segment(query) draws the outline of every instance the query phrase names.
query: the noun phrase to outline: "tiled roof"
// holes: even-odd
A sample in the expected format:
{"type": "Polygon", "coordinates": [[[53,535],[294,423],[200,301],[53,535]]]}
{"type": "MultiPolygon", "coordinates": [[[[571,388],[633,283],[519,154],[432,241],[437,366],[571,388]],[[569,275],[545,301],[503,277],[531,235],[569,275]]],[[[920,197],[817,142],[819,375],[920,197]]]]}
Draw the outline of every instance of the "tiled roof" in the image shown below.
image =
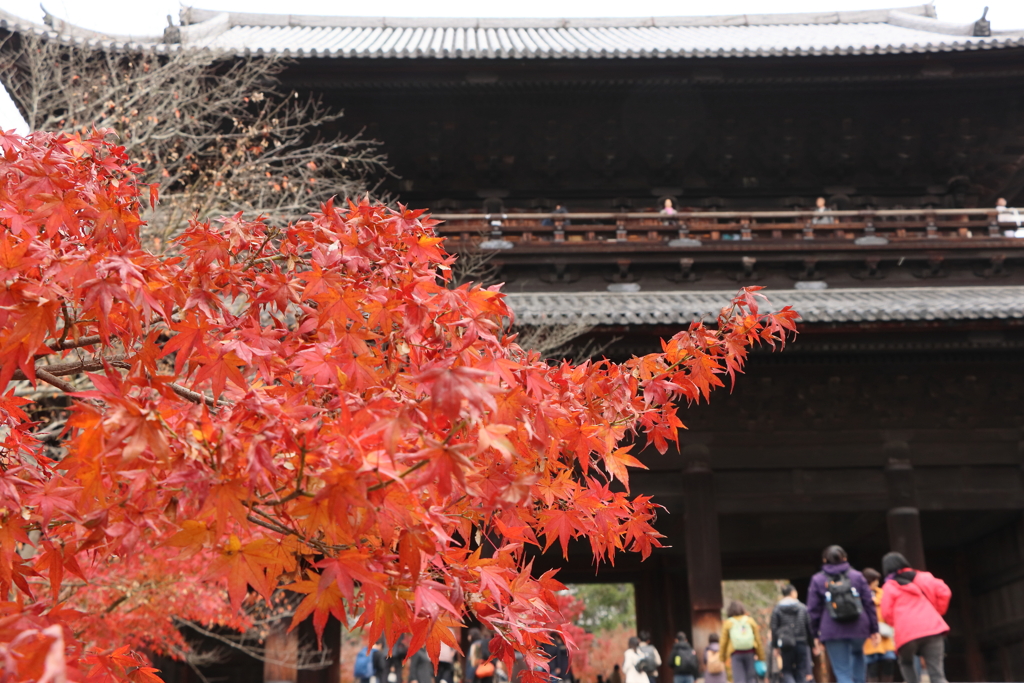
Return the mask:
{"type": "MultiPolygon", "coordinates": [[[[996,286],[992,287],[934,287],[814,290],[765,290],[774,310],[790,304],[807,323],[1004,319],[1024,319],[1024,286],[996,286]]],[[[594,293],[508,293],[507,300],[519,323],[530,324],[640,325],[687,324],[696,319],[716,316],[719,310],[729,302],[735,291],[674,291],[676,292],[594,293]]]]}
{"type": "MultiPolygon", "coordinates": [[[[146,48],[164,51],[187,47],[206,48],[237,54],[269,53],[298,57],[425,58],[596,58],[788,56],[956,51],[1024,46],[1023,31],[993,31],[991,36],[974,37],[974,24],[953,24],[936,19],[931,5],[889,10],[708,17],[658,17],[626,19],[419,19],[285,15],[225,12],[188,8],[182,10],[183,26],[175,32],[180,43],[166,44],[159,38],[106,36],[51,18],[52,32],[62,38],[109,49],[146,48]]],[[[0,11],[0,27],[38,30],[37,26],[16,21],[0,11]]]]}

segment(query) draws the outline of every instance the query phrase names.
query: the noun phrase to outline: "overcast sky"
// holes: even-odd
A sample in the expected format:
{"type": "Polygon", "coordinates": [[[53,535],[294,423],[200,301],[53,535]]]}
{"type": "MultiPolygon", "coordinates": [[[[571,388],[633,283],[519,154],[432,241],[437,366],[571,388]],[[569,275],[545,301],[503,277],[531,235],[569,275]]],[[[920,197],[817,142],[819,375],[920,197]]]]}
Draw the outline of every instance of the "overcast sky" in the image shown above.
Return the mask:
{"type": "MultiPolygon", "coordinates": [[[[391,16],[583,17],[648,16],[805,12],[814,11],[872,9],[913,5],[913,0],[717,0],[713,3],[701,0],[524,0],[436,0],[428,4],[420,0],[375,0],[371,2],[348,0],[289,0],[283,7],[280,0],[197,0],[188,4],[208,9],[257,12],[305,14],[391,16]]],[[[42,4],[52,13],[86,28],[118,34],[149,35],[161,33],[169,14],[176,20],[181,3],[177,0],[43,0],[42,4]]],[[[1024,0],[935,0],[939,20],[967,23],[980,17],[985,6],[990,6],[988,17],[994,30],[1024,29],[1024,0]]],[[[41,22],[40,0],[0,0],[0,8],[29,20],[41,22]]],[[[0,128],[24,128],[23,122],[4,91],[0,90],[0,128]]]]}

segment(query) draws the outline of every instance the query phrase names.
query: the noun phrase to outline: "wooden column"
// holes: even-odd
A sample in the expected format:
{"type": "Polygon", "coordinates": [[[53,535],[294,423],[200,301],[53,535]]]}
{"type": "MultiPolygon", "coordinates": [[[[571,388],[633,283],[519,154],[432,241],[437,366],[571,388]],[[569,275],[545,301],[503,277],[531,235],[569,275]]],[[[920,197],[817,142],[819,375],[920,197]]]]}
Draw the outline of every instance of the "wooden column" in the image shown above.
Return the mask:
{"type": "Polygon", "coordinates": [[[675,591],[667,565],[669,558],[665,556],[652,556],[644,564],[643,578],[635,584],[635,600],[637,623],[637,631],[648,631],[651,635],[651,644],[656,647],[661,655],[663,663],[658,681],[669,683],[672,679],[672,671],[669,665],[669,656],[674,640],[676,621],[673,611],[675,591]]]}
{"type": "Polygon", "coordinates": [[[296,683],[298,679],[297,660],[299,640],[299,634],[298,629],[288,632],[283,628],[270,632],[265,641],[265,654],[267,661],[264,662],[264,674],[263,679],[265,683],[296,683]]]}
{"type": "Polygon", "coordinates": [[[708,634],[721,630],[721,611],[723,604],[721,583],[722,579],[719,532],[713,476],[708,459],[708,449],[703,446],[688,446],[684,451],[687,461],[683,476],[685,541],[693,643],[700,653],[707,644],[708,634]]]}
{"type": "Polygon", "coordinates": [[[909,449],[905,441],[894,441],[886,444],[885,449],[890,456],[886,467],[886,477],[890,507],[887,514],[887,523],[890,546],[891,550],[902,553],[913,567],[919,569],[926,569],[924,548],[913,471],[908,454],[909,449]]]}

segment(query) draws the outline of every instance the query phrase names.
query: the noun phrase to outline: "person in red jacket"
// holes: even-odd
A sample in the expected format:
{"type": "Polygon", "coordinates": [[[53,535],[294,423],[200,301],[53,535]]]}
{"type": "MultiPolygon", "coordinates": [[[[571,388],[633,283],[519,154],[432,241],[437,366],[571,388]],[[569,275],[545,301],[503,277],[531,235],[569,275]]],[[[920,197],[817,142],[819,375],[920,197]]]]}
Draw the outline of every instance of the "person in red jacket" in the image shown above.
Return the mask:
{"type": "Polygon", "coordinates": [[[912,569],[904,556],[896,552],[890,552],[882,558],[882,569],[885,579],[881,609],[883,620],[892,626],[895,632],[894,638],[900,668],[907,683],[918,683],[918,676],[915,670],[914,661],[916,657],[923,657],[932,683],[947,683],[944,671],[944,634],[950,630],[942,616],[947,611],[952,593],[946,583],[927,572],[912,569]]]}

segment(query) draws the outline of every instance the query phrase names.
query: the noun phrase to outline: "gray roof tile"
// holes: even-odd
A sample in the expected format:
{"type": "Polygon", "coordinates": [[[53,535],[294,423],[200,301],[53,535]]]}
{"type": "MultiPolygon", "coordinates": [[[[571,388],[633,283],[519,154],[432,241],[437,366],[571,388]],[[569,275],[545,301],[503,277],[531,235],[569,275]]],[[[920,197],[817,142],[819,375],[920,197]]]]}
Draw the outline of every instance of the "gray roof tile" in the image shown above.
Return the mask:
{"type": "MultiPolygon", "coordinates": [[[[973,37],[972,24],[958,25],[936,20],[931,5],[890,10],[698,17],[601,18],[589,19],[521,19],[337,17],[220,12],[191,8],[184,9],[181,33],[184,47],[204,48],[238,54],[271,53],[299,57],[417,58],[585,58],[790,56],[960,51],[1024,46],[1024,31],[994,31],[990,37],[973,37]]],[[[109,36],[54,19],[52,28],[26,22],[0,9],[0,27],[40,32],[105,49],[181,49],[182,45],[163,45],[158,37],[109,36]]]]}
{"type": "MultiPolygon", "coordinates": [[[[789,304],[799,313],[803,322],[816,323],[1002,319],[1024,319],[1024,286],[991,287],[934,287],[810,290],[765,290],[775,311],[789,304]]],[[[696,319],[712,317],[735,295],[734,291],[678,291],[674,292],[596,293],[556,292],[507,294],[507,300],[519,323],[560,325],[581,324],[604,325],[684,325],[696,319]]]]}

